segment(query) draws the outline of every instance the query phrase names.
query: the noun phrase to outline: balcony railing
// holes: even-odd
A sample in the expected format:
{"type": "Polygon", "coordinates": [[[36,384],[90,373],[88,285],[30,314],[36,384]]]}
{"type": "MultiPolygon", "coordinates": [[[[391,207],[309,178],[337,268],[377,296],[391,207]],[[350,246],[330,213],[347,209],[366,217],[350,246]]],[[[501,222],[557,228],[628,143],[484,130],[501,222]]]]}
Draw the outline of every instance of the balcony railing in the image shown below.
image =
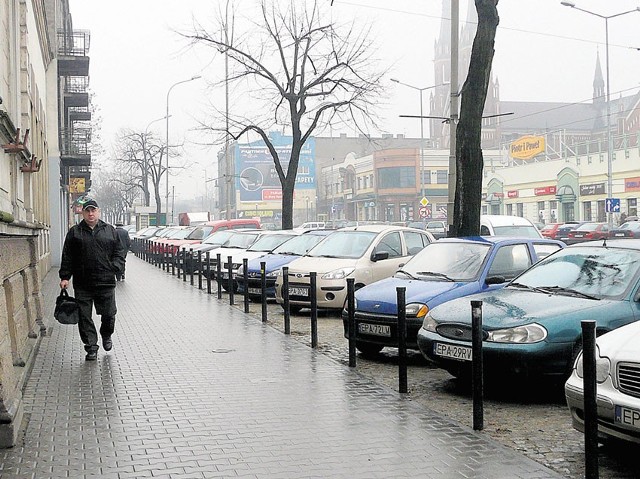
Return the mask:
{"type": "Polygon", "coordinates": [[[88,91],[89,83],[89,77],[85,76],[65,76],[64,79],[64,93],[85,93],[88,91]]]}
{"type": "Polygon", "coordinates": [[[62,30],[59,30],[57,35],[58,43],[58,55],[63,56],[87,56],[89,51],[90,43],[90,32],[85,30],[74,30],[71,32],[66,32],[62,30]]]}
{"type": "Polygon", "coordinates": [[[65,129],[61,131],[61,137],[60,148],[62,156],[86,156],[90,155],[91,128],[76,128],[74,129],[65,129]]]}

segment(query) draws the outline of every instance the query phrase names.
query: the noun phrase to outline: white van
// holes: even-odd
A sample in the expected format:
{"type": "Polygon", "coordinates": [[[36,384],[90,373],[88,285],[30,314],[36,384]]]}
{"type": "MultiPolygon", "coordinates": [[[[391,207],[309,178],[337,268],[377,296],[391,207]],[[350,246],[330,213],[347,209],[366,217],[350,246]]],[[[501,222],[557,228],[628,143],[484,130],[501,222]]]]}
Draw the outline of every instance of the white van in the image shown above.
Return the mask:
{"type": "Polygon", "coordinates": [[[481,215],[480,222],[480,236],[502,236],[532,238],[543,238],[541,233],[532,222],[527,219],[518,216],[500,215],[481,215]]]}

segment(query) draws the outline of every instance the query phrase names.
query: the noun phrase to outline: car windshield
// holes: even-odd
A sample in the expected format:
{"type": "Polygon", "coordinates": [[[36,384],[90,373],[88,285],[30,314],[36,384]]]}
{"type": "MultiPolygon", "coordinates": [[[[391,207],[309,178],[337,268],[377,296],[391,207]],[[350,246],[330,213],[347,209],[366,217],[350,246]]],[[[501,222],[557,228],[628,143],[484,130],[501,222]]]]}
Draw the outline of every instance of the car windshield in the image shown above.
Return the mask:
{"type": "Polygon", "coordinates": [[[594,231],[598,229],[599,223],[586,223],[584,224],[579,226],[575,231],[594,231]]]}
{"type": "Polygon", "coordinates": [[[257,233],[252,234],[250,233],[243,233],[237,232],[229,238],[223,245],[224,247],[231,248],[245,249],[252,245],[260,235],[257,233]]]}
{"type": "Polygon", "coordinates": [[[582,295],[588,295],[598,298],[608,298],[617,297],[625,293],[635,282],[640,266],[640,250],[621,248],[614,248],[586,246],[566,248],[542,260],[516,279],[517,284],[540,289],[544,292],[552,291],[561,294],[560,289],[569,294],[576,292],[582,295]]]}
{"type": "Polygon", "coordinates": [[[524,238],[540,238],[539,231],[534,226],[524,225],[508,225],[504,226],[494,226],[494,232],[495,236],[504,236],[524,238]]]}
{"type": "Polygon", "coordinates": [[[203,226],[195,228],[193,231],[192,230],[189,234],[186,238],[186,239],[193,240],[201,240],[206,237],[208,236],[212,229],[212,227],[210,226],[203,226]]]}
{"type": "Polygon", "coordinates": [[[426,225],[426,229],[429,230],[443,230],[445,229],[443,223],[439,222],[431,222],[426,225]]]}
{"type": "MultiPolygon", "coordinates": [[[[470,281],[479,276],[483,263],[490,250],[490,245],[470,242],[445,242],[437,241],[426,246],[402,267],[402,271],[411,276],[423,280],[439,279],[455,281],[470,281]]],[[[395,276],[401,278],[406,274],[398,271],[395,276]]]]}
{"type": "Polygon", "coordinates": [[[267,252],[272,252],[275,248],[298,235],[292,234],[269,234],[263,236],[254,243],[248,249],[248,251],[267,252]]]}
{"type": "Polygon", "coordinates": [[[169,236],[170,239],[185,239],[189,236],[188,235],[194,230],[187,228],[183,229],[179,229],[169,236]]]}
{"type": "Polygon", "coordinates": [[[308,255],[314,257],[357,258],[362,257],[377,236],[377,233],[364,231],[336,231],[324,241],[311,250],[308,255]]]}
{"type": "Polygon", "coordinates": [[[304,234],[295,237],[284,243],[273,250],[273,254],[296,255],[300,256],[305,254],[327,236],[322,235],[309,234],[304,234]]]}
{"type": "Polygon", "coordinates": [[[234,233],[230,230],[221,230],[223,231],[218,231],[212,234],[205,239],[202,243],[203,244],[223,245],[234,233]]]}
{"type": "Polygon", "coordinates": [[[618,229],[635,230],[636,230],[640,229],[640,222],[628,222],[626,223],[625,223],[618,229]]]}

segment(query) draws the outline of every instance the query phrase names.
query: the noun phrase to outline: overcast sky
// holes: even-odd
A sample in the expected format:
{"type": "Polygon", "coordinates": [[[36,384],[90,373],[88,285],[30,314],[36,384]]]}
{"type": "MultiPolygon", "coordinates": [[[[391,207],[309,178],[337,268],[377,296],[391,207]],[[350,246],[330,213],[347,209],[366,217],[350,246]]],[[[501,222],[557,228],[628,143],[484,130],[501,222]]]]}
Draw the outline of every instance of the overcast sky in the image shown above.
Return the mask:
{"type": "MultiPolygon", "coordinates": [[[[215,176],[213,164],[219,147],[208,148],[195,146],[201,136],[193,131],[198,119],[206,117],[208,102],[224,107],[224,89],[207,87],[225,77],[222,57],[187,48],[185,41],[175,31],[189,31],[193,16],[204,25],[211,25],[222,0],[113,0],[105,1],[69,0],[75,29],[91,30],[90,86],[102,121],[102,140],[108,151],[121,127],[143,131],[149,123],[165,116],[167,92],[172,84],[200,74],[203,79],[176,86],[170,93],[170,143],[175,144],[185,139],[186,153],[197,163],[192,170],[170,180],[176,184],[176,197],[188,198],[203,193],[205,175],[215,176]]],[[[605,72],[605,20],[561,5],[559,0],[501,0],[498,5],[500,20],[496,40],[493,74],[499,81],[501,99],[509,101],[547,101],[582,102],[591,100],[596,55],[599,50],[604,76],[605,72]]],[[[380,62],[391,69],[390,77],[418,87],[434,85],[433,52],[442,17],[449,18],[449,12],[442,12],[442,0],[334,0],[332,10],[333,17],[343,23],[356,17],[361,22],[370,22],[378,42],[380,62]]],[[[611,96],[636,92],[640,87],[640,11],[609,20],[611,96]]],[[[381,110],[385,132],[420,137],[419,121],[397,116],[419,113],[418,91],[389,82],[389,101],[381,110]]],[[[576,6],[607,16],[634,9],[640,4],[640,0],[576,0],[576,6]]],[[[254,0],[232,0],[233,6],[247,16],[256,11],[254,0]]],[[[166,125],[164,120],[150,124],[149,129],[164,139],[166,125]]],[[[466,21],[467,0],[461,0],[460,22],[466,21]]],[[[428,95],[424,95],[424,112],[428,111],[428,95]]]]}

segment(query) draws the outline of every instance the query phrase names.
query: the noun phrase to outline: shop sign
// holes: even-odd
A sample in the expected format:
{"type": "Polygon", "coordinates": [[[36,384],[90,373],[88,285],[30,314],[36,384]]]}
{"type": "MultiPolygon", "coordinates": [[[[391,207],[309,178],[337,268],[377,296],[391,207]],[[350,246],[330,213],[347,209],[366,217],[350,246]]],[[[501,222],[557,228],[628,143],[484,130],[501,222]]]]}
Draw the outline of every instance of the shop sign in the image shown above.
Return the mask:
{"type": "Polygon", "coordinates": [[[530,159],[545,151],[545,136],[533,136],[529,135],[519,138],[510,144],[510,154],[512,158],[525,160],[530,159]]]}
{"type": "Polygon", "coordinates": [[[534,188],[534,194],[535,196],[554,195],[556,194],[556,187],[555,185],[553,186],[547,186],[538,188],[534,188]]]}
{"type": "Polygon", "coordinates": [[[517,190],[511,190],[507,191],[507,197],[510,198],[518,198],[519,196],[519,191],[517,190]]]}
{"type": "Polygon", "coordinates": [[[628,192],[636,191],[640,191],[640,177],[632,177],[634,178],[629,178],[625,179],[625,191],[628,192]]]}
{"type": "Polygon", "coordinates": [[[580,185],[580,196],[599,195],[605,194],[605,186],[603,182],[598,184],[590,184],[580,185]]]}

